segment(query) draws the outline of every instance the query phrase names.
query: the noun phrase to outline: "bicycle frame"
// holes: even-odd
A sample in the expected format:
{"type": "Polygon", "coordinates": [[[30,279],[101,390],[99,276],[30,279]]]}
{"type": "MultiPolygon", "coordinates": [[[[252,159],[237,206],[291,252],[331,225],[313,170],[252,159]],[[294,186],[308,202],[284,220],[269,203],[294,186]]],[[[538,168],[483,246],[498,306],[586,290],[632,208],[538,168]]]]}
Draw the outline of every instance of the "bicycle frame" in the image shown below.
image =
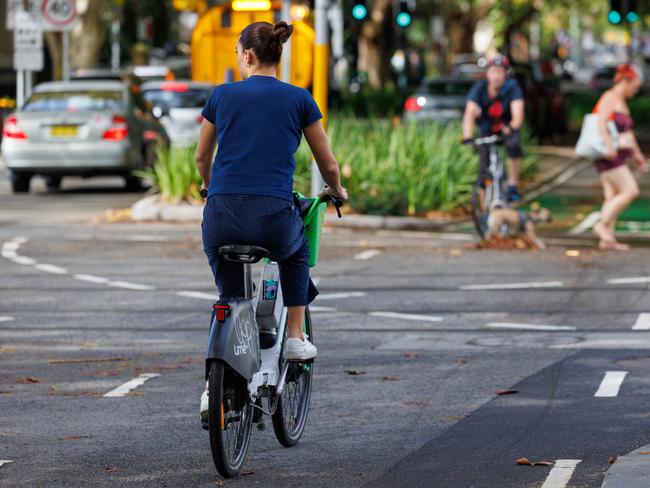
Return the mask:
{"type": "Polygon", "coordinates": [[[494,135],[476,139],[475,142],[476,146],[488,145],[489,153],[489,163],[488,170],[492,178],[493,184],[485,188],[485,193],[483,205],[485,210],[496,204],[505,204],[505,200],[501,184],[505,174],[503,159],[499,156],[499,150],[497,144],[500,140],[498,136],[494,135]]]}

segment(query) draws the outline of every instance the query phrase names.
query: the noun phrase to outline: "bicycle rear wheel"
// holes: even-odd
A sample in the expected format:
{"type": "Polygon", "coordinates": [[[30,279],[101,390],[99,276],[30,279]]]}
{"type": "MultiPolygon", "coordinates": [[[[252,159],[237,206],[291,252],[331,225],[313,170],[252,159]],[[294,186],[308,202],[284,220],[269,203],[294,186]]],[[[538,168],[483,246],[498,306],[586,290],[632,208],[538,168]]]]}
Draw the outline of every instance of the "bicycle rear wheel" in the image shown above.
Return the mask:
{"type": "MultiPolygon", "coordinates": [[[[307,419],[311,394],[313,371],[313,362],[307,363],[290,362],[289,365],[284,389],[278,400],[278,405],[272,417],[274,432],[279,442],[286,447],[291,447],[297,444],[303,433],[307,419]]],[[[309,340],[314,343],[310,311],[306,307],[303,329],[309,340]]]]}
{"type": "Polygon", "coordinates": [[[208,424],[211,450],[214,463],[219,473],[226,479],[237,475],[243,463],[248,447],[251,434],[252,420],[252,408],[248,400],[247,382],[221,361],[213,361],[210,367],[208,379],[209,408],[208,415],[208,424]]]}

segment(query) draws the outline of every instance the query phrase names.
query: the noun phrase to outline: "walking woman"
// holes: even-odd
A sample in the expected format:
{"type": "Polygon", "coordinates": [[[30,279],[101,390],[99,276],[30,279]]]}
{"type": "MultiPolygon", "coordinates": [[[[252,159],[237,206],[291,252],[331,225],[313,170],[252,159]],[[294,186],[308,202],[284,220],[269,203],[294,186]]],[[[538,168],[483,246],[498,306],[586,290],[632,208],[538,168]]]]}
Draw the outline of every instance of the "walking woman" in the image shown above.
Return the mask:
{"type": "MultiPolygon", "coordinates": [[[[281,21],[274,24],[259,22],[249,25],[241,32],[236,48],[238,67],[243,81],[223,84],[215,88],[202,111],[203,118],[196,154],[196,163],[208,193],[202,227],[204,249],[222,299],[244,295],[241,264],[228,262],[218,254],[219,247],[228,244],[245,244],[262,246],[270,251],[272,259],[278,262],[284,303],[288,308],[288,338],[284,348],[287,359],[306,360],[316,356],[316,347],[303,336],[302,327],[306,307],[318,293],[309,276],[309,248],[298,209],[293,204],[294,155],[304,133],[330,195],[347,201],[347,193],[341,185],[338,163],[333,155],[321,122],[322,115],[311,94],[305,90],[280,81],[276,77],[283,45],[292,34],[293,26],[281,21]],[[213,162],[216,142],[219,148],[213,162]]],[[[207,390],[201,400],[201,413],[208,412],[207,390]]]]}
{"type": "Polygon", "coordinates": [[[599,115],[599,128],[606,145],[605,157],[594,162],[599,173],[604,193],[604,201],[599,222],[592,229],[599,239],[599,249],[628,250],[629,245],[618,242],[615,237],[615,228],[617,220],[622,211],[639,195],[639,188],[635,178],[626,163],[631,156],[640,171],[646,171],[647,167],[646,159],[641,151],[632,129],[634,124],[626,101],[636,95],[642,85],[642,77],[637,68],[627,63],[618,66],[614,79],[614,85],[602,95],[593,111],[599,115]],[[615,150],[607,125],[609,121],[613,121],[619,133],[619,146],[615,150]]]}

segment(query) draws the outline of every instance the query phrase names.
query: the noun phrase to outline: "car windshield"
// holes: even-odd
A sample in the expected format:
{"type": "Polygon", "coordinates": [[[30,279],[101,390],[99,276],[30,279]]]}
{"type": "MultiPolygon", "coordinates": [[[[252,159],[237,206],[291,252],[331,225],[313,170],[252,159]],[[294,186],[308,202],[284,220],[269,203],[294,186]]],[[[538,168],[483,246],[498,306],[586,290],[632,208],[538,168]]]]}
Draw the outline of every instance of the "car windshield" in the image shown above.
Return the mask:
{"type": "Polygon", "coordinates": [[[466,96],[472,86],[473,82],[472,81],[465,83],[454,81],[445,82],[435,81],[427,84],[427,90],[429,94],[434,95],[466,96]]]}
{"type": "Polygon", "coordinates": [[[200,108],[204,106],[206,101],[210,94],[211,90],[206,88],[189,88],[183,91],[156,89],[147,90],[143,91],[144,98],[156,106],[168,110],[172,108],[200,108]]]}
{"type": "Polygon", "coordinates": [[[100,111],[118,111],[122,109],[123,97],[121,91],[72,91],[38,92],[33,94],[23,108],[24,111],[33,112],[77,112],[100,111]]]}

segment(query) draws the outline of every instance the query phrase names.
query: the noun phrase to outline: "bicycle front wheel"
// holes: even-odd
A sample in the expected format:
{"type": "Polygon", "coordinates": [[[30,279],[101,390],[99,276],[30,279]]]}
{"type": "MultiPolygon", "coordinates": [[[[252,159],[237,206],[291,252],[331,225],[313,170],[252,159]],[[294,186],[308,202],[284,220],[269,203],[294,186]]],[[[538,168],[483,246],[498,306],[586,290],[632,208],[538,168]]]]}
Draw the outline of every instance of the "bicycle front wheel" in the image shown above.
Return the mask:
{"type": "MultiPolygon", "coordinates": [[[[278,404],[275,412],[272,417],[273,428],[277,439],[284,447],[291,447],[297,444],[303,433],[307,419],[311,394],[313,371],[313,362],[307,363],[290,362],[289,365],[284,389],[278,400],[278,404]]],[[[309,340],[314,343],[312,324],[309,309],[306,307],[303,329],[309,340]]]]}
{"type": "Polygon", "coordinates": [[[208,382],[209,405],[208,420],[210,443],[213,460],[218,472],[226,479],[237,475],[243,463],[248,447],[251,434],[252,420],[252,408],[248,400],[246,381],[220,361],[213,361],[210,367],[208,382]]]}

